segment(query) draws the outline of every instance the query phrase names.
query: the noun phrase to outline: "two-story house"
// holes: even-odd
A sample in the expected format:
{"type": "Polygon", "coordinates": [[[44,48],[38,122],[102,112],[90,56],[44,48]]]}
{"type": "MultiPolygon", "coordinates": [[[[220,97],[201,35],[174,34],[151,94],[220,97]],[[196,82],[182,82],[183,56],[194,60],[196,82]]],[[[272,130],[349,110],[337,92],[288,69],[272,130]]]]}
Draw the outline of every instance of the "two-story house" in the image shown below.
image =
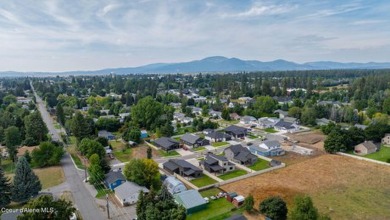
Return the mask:
{"type": "Polygon", "coordinates": [[[226,158],[230,160],[240,164],[249,166],[255,164],[258,159],[258,157],[253,154],[246,148],[239,144],[235,145],[232,145],[225,149],[224,152],[226,158]]]}
{"type": "Polygon", "coordinates": [[[201,162],[201,164],[205,170],[211,173],[223,173],[235,170],[235,166],[233,163],[229,162],[227,158],[223,156],[212,154],[214,153],[209,153],[205,156],[205,160],[201,162]]]}

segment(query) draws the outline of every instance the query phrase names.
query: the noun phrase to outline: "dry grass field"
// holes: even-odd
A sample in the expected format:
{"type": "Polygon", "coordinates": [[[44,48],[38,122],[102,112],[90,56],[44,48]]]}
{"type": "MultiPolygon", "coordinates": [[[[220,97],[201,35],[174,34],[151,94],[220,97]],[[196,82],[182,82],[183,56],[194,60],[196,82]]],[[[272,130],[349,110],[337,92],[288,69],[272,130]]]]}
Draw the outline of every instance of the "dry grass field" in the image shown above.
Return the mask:
{"type": "MultiPolygon", "coordinates": [[[[40,180],[42,185],[42,189],[46,189],[60,184],[64,182],[65,181],[65,177],[64,172],[61,166],[54,166],[50,167],[42,168],[37,168],[33,169],[33,172],[37,175],[40,180]]],[[[11,182],[14,176],[13,172],[12,174],[6,174],[6,176],[10,178],[11,182]]]]}
{"type": "Polygon", "coordinates": [[[292,205],[293,197],[299,194],[307,194],[312,197],[315,205],[321,213],[329,214],[334,219],[390,219],[390,167],[385,166],[336,155],[327,155],[318,156],[314,158],[290,165],[285,168],[247,179],[220,187],[224,190],[229,192],[234,191],[245,196],[251,194],[254,196],[256,203],[255,207],[258,207],[259,202],[271,195],[279,195],[287,201],[289,207],[292,205]]]}
{"type": "Polygon", "coordinates": [[[293,140],[299,141],[299,143],[297,145],[304,147],[306,147],[319,150],[322,151],[324,151],[324,140],[326,139],[326,135],[322,134],[322,132],[318,130],[314,130],[316,131],[305,132],[294,134],[286,134],[287,136],[293,140]]]}

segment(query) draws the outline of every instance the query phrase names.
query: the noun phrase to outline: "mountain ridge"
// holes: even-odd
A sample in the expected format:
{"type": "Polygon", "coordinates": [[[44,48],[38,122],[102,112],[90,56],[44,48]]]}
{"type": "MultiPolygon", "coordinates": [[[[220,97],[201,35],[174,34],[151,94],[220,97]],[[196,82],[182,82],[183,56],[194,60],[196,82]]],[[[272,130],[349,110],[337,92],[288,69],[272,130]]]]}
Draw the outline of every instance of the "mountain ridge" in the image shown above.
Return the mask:
{"type": "Polygon", "coordinates": [[[195,73],[202,72],[206,73],[217,72],[242,72],[267,71],[319,70],[346,69],[383,69],[390,68],[390,62],[369,62],[365,63],[351,62],[346,63],[330,61],[325,61],[307,62],[302,64],[280,59],[270,61],[248,60],[243,60],[235,57],[229,58],[222,56],[211,56],[198,60],[194,60],[185,62],[171,63],[153,63],[141,66],[133,67],[128,67],[108,68],[97,70],[71,71],[55,72],[28,72],[6,71],[0,72],[0,77],[21,76],[65,75],[98,75],[114,73],[117,74],[145,74],[184,73],[195,73]]]}

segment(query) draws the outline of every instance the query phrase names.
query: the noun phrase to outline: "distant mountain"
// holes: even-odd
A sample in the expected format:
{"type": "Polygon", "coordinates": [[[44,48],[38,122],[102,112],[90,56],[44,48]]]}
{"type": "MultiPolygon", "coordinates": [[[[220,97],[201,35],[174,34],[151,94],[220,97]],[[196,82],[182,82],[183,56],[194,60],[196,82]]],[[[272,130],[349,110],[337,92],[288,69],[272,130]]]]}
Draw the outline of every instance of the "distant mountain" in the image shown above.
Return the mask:
{"type": "Polygon", "coordinates": [[[59,75],[97,75],[114,73],[117,74],[129,74],[170,73],[174,73],[223,72],[240,72],[244,71],[248,72],[253,71],[276,71],[299,70],[319,70],[342,69],[381,69],[390,68],[390,62],[380,63],[371,62],[367,63],[343,63],[327,61],[311,62],[300,64],[279,59],[273,61],[265,62],[254,60],[243,60],[236,58],[228,58],[221,56],[215,56],[197,60],[188,62],[174,63],[158,63],[135,67],[113,68],[91,71],[80,71],[58,72],[40,72],[26,73],[7,71],[9,72],[0,72],[0,77],[17,76],[36,76],[59,75]]]}

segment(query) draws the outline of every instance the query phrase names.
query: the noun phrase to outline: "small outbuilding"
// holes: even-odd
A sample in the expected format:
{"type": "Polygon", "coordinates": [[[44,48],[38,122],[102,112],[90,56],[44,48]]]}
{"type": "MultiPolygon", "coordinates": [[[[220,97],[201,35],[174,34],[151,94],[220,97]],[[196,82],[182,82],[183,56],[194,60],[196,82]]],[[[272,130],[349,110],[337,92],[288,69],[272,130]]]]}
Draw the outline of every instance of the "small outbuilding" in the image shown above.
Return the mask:
{"type": "Polygon", "coordinates": [[[360,155],[365,155],[376,152],[377,150],[377,146],[371,141],[366,141],[364,142],[359,144],[354,147],[354,150],[355,154],[360,155]]]}
{"type": "Polygon", "coordinates": [[[174,195],[175,201],[186,209],[187,214],[191,214],[198,211],[205,209],[207,206],[207,202],[200,194],[197,190],[188,190],[174,195]]]}
{"type": "Polygon", "coordinates": [[[237,207],[241,206],[244,202],[245,201],[245,197],[241,195],[234,197],[232,203],[234,205],[237,207]]]}

